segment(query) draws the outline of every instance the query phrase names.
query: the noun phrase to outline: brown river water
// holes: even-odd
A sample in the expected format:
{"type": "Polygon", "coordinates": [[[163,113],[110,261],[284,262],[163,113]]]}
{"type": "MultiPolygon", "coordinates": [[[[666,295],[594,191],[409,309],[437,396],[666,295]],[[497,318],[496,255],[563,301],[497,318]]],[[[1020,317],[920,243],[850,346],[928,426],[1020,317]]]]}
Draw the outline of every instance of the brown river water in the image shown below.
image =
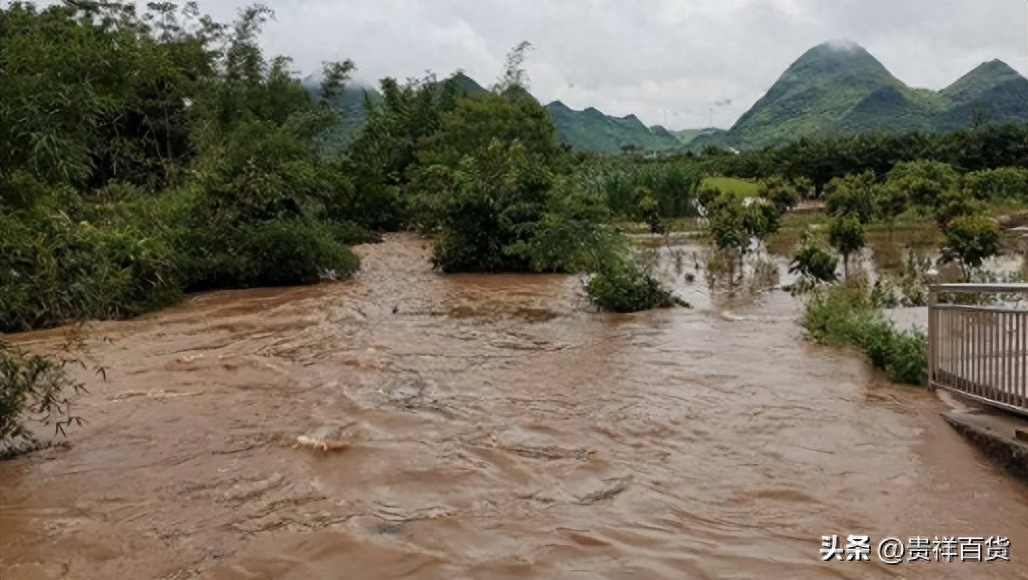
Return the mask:
{"type": "MultiPolygon", "coordinates": [[[[88,423],[69,432],[69,444],[0,463],[0,578],[388,578],[392,577],[703,578],[897,577],[1028,578],[1028,492],[943,423],[947,402],[924,390],[891,385],[853,354],[806,343],[796,322],[799,303],[780,290],[744,300],[711,300],[703,282],[676,284],[695,308],[620,315],[596,314],[586,303],[577,277],[549,275],[439,275],[430,270],[425,240],[397,234],[376,245],[362,246],[363,269],[353,281],[309,287],[200,294],[173,308],[129,321],[90,324],[85,331],[93,354],[108,370],[108,382],[93,377],[75,409],[88,423]],[[820,562],[822,534],[885,536],[1008,536],[1011,562],[941,563],[820,562]],[[302,435],[348,441],[346,449],[325,451],[293,446],[302,435]]],[[[31,348],[49,348],[61,330],[12,337],[31,348]]]]}

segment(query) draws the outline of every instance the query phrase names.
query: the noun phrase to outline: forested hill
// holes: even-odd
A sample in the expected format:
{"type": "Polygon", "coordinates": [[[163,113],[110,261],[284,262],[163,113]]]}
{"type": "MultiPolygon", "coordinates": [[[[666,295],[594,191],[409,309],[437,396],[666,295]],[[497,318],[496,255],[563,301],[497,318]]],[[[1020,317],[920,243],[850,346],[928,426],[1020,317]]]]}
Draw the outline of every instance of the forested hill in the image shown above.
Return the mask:
{"type": "Polygon", "coordinates": [[[635,115],[620,117],[607,115],[592,107],[579,111],[573,110],[560,101],[556,101],[545,106],[563,142],[580,151],[604,153],[620,153],[623,146],[653,151],[666,151],[682,148],[682,142],[665,128],[660,126],[648,127],[635,115]]]}
{"type": "Polygon", "coordinates": [[[874,131],[899,132],[913,130],[946,131],[970,126],[982,122],[1028,122],[1028,80],[1002,61],[995,60],[982,64],[941,91],[911,88],[895,77],[876,59],[862,47],[854,43],[835,41],[819,45],[807,51],[787,69],[761,99],[737,121],[726,134],[696,138],[693,147],[715,144],[749,149],[782,143],[806,136],[826,136],[874,131]]]}

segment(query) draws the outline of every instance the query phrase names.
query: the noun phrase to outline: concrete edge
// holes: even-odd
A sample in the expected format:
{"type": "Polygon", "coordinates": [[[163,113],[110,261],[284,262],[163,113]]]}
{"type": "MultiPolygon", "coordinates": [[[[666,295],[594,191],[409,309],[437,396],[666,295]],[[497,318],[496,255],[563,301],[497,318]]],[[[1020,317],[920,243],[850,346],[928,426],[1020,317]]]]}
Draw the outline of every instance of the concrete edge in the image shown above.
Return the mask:
{"type": "Polygon", "coordinates": [[[986,411],[950,411],[941,415],[955,429],[992,458],[1002,464],[1006,470],[1023,483],[1028,485],[1028,441],[1019,439],[1018,432],[1028,432],[1028,420],[1011,414],[986,411]]]}

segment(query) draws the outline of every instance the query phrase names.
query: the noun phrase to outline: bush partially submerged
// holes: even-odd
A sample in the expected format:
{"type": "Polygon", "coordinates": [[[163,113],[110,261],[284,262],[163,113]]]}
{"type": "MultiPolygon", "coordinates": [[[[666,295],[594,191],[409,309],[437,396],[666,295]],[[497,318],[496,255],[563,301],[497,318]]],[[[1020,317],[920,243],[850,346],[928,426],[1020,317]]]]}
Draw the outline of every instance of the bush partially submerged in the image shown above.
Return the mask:
{"type": "Polygon", "coordinates": [[[645,271],[632,261],[626,260],[611,266],[604,267],[589,279],[584,288],[591,302],[602,310],[613,312],[633,312],[657,308],[667,308],[679,305],[689,307],[687,303],[676,296],[651,274],[645,271]]]}
{"type": "Polygon", "coordinates": [[[810,337],[823,344],[852,345],[861,349],[875,367],[886,371],[890,378],[898,382],[918,385],[924,384],[927,378],[927,341],[923,332],[915,330],[907,331],[896,330],[894,323],[886,318],[881,311],[875,308],[864,289],[855,284],[834,287],[813,294],[807,303],[802,322],[810,337]]]}
{"type": "MultiPolygon", "coordinates": [[[[83,319],[128,317],[172,303],[186,290],[266,284],[295,284],[348,275],[358,262],[344,244],[370,238],[354,222],[373,227],[380,196],[358,196],[355,180],[366,176],[344,160],[321,157],[316,138],[339,119],[335,109],[311,98],[284,58],[266,59],[255,42],[270,11],[257,5],[244,10],[234,25],[220,25],[200,15],[192,5],[151,4],[146,14],[117,3],[70,3],[38,10],[30,4],[16,3],[0,10],[5,36],[0,103],[0,256],[0,333],[52,326],[83,319]],[[69,40],[55,45],[46,41],[51,36],[69,40]]],[[[327,63],[321,96],[330,98],[354,66],[349,62],[327,63]]]]}
{"type": "Polygon", "coordinates": [[[112,216],[90,222],[71,217],[75,212],[74,203],[63,203],[67,198],[46,194],[30,210],[0,210],[0,288],[0,332],[14,332],[57,325],[81,318],[116,318],[136,315],[174,302],[180,295],[174,256],[167,243],[159,237],[143,218],[112,216]]]}
{"type": "Polygon", "coordinates": [[[276,221],[221,228],[213,231],[190,232],[183,244],[183,252],[187,254],[187,288],[196,289],[228,287],[276,286],[313,283],[323,279],[337,279],[347,277],[359,268],[359,259],[351,250],[334,239],[332,228],[322,223],[301,221],[276,221]]]}

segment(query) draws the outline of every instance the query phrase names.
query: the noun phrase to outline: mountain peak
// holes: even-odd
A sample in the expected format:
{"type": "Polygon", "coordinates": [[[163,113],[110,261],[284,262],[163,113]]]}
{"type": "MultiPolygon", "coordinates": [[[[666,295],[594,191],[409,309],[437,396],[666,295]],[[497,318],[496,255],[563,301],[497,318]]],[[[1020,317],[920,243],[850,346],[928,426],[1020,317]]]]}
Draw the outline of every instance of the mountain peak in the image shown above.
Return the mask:
{"type": "Polygon", "coordinates": [[[512,100],[525,99],[538,102],[536,98],[523,87],[519,85],[512,85],[503,91],[502,95],[507,98],[512,100]]]}
{"type": "Polygon", "coordinates": [[[549,110],[569,112],[573,110],[565,104],[559,100],[555,100],[544,107],[549,110]]]}
{"type": "Polygon", "coordinates": [[[869,95],[890,87],[905,91],[910,90],[897,79],[876,59],[857,43],[846,40],[831,40],[809,49],[790,65],[763,97],[735,123],[730,133],[745,146],[759,146],[788,139],[800,132],[808,134],[825,134],[858,103],[869,95]],[[796,114],[801,111],[818,112],[809,114],[796,114]],[[763,136],[754,140],[756,133],[763,136]]]}
{"type": "Polygon", "coordinates": [[[957,103],[966,102],[977,98],[994,87],[1010,81],[1015,81],[1025,79],[1017,71],[998,58],[982,63],[941,91],[942,95],[957,103]]]}
{"type": "Polygon", "coordinates": [[[451,76],[450,80],[455,83],[459,92],[466,96],[475,96],[489,92],[473,79],[467,75],[461,70],[459,70],[451,76]]]}
{"type": "Polygon", "coordinates": [[[864,50],[862,46],[856,42],[849,39],[842,38],[829,40],[815,47],[824,50],[829,50],[839,52],[855,52],[864,50]]]}
{"type": "Polygon", "coordinates": [[[999,59],[995,59],[981,63],[968,74],[977,73],[997,77],[1001,77],[1012,78],[1016,76],[1022,76],[1018,72],[1005,62],[999,59]]]}
{"type": "Polygon", "coordinates": [[[871,87],[875,88],[885,85],[902,85],[877,59],[857,43],[846,40],[832,40],[816,46],[808,50],[786,69],[779,81],[788,85],[798,82],[802,84],[811,83],[840,82],[850,86],[871,87]]]}
{"type": "Polygon", "coordinates": [[[818,66],[823,67],[841,65],[852,66],[856,63],[861,63],[865,66],[869,65],[885,71],[884,66],[879,63],[869,52],[856,42],[845,39],[836,39],[822,43],[808,50],[795,61],[789,68],[818,66]]]}

